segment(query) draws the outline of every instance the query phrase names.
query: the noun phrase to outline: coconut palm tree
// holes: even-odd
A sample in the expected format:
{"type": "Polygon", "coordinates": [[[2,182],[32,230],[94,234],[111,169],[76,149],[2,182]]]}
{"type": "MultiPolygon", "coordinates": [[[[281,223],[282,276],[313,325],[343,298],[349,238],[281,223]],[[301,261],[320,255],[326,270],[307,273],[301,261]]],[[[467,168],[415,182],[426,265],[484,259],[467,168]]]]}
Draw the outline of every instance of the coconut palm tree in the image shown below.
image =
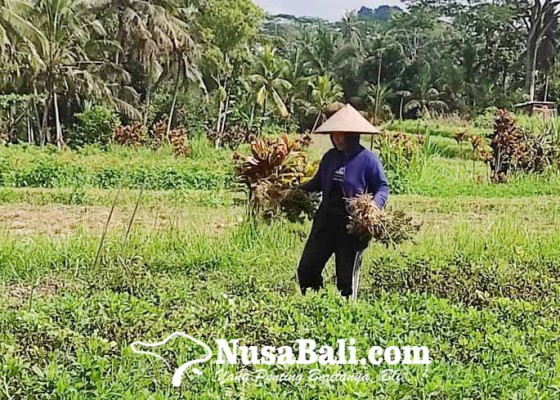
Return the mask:
{"type": "Polygon", "coordinates": [[[311,114],[318,114],[314,125],[312,131],[316,129],[320,121],[323,122],[326,120],[326,112],[329,106],[341,100],[343,96],[342,86],[338,83],[334,82],[332,78],[325,74],[316,78],[308,84],[312,87],[310,107],[307,111],[311,114]]]}
{"type": "Polygon", "coordinates": [[[411,96],[412,94],[410,91],[406,90],[400,90],[395,93],[399,98],[400,96],[399,112],[399,116],[400,120],[403,120],[403,114],[404,104],[405,100],[411,96]]]}
{"type": "Polygon", "coordinates": [[[340,23],[339,24],[342,37],[345,43],[350,43],[360,50],[362,47],[362,40],[360,28],[360,22],[356,11],[350,11],[345,13],[340,23]]]}
{"type": "Polygon", "coordinates": [[[32,41],[41,45],[45,45],[45,39],[31,21],[27,18],[33,9],[33,5],[27,1],[23,0],[0,0],[0,56],[7,52],[12,54],[16,51],[17,43],[21,43],[30,50],[32,56],[35,49],[28,47],[32,45],[32,41]]]}
{"type": "MultiPolygon", "coordinates": [[[[124,65],[135,64],[142,67],[143,73],[142,79],[145,83],[143,90],[144,106],[143,121],[147,123],[152,94],[163,81],[170,78],[174,79],[177,84],[175,88],[179,87],[183,81],[202,83],[202,79],[197,66],[200,53],[200,47],[195,41],[192,34],[196,9],[176,0],[89,0],[91,7],[105,19],[108,27],[114,25],[110,22],[116,14],[117,22],[113,35],[118,38],[119,44],[114,50],[115,65],[124,65]]],[[[170,113],[174,112],[173,104],[170,113]]]]}
{"type": "Polygon", "coordinates": [[[377,125],[382,115],[392,117],[391,107],[389,101],[389,100],[395,97],[395,93],[389,84],[380,84],[379,86],[371,84],[365,84],[360,89],[358,93],[359,97],[366,106],[366,112],[371,122],[377,125]]]}
{"type": "Polygon", "coordinates": [[[327,74],[334,76],[355,59],[358,53],[357,49],[352,43],[344,44],[336,37],[334,33],[324,28],[320,28],[316,33],[312,42],[304,48],[303,56],[307,62],[307,66],[315,75],[320,76],[327,74]]]}
{"type": "MultiPolygon", "coordinates": [[[[67,100],[83,96],[95,99],[103,99],[112,104],[121,111],[132,116],[138,113],[131,105],[114,96],[112,91],[116,86],[106,82],[107,74],[110,69],[113,75],[118,72],[116,67],[107,64],[102,57],[95,58],[90,56],[100,49],[106,49],[113,45],[111,40],[106,39],[106,33],[101,23],[92,17],[89,9],[80,0],[37,0],[29,17],[46,41],[44,46],[33,42],[40,63],[29,66],[35,85],[34,89],[45,94],[42,129],[44,139],[51,107],[53,107],[56,132],[56,142],[59,147],[64,145],[60,114],[60,98],[67,100]]],[[[126,76],[124,72],[120,71],[121,75],[126,76]]]]}
{"type": "Polygon", "coordinates": [[[302,56],[302,51],[300,47],[298,47],[289,55],[289,59],[286,62],[286,68],[284,74],[284,78],[290,83],[291,87],[288,93],[286,104],[291,117],[295,115],[298,108],[305,103],[308,94],[310,78],[307,74],[307,70],[305,66],[305,61],[302,56]]]}
{"type": "Polygon", "coordinates": [[[416,80],[416,84],[412,91],[412,99],[407,102],[404,107],[405,113],[416,109],[420,116],[430,118],[432,110],[447,110],[448,106],[444,101],[440,100],[440,92],[435,88],[431,86],[431,70],[429,64],[425,63],[420,67],[419,75],[416,80]]]}
{"type": "Polygon", "coordinates": [[[288,117],[289,113],[286,105],[283,99],[283,94],[293,86],[285,78],[285,72],[286,66],[282,59],[276,57],[276,49],[266,45],[257,57],[254,72],[249,78],[254,84],[257,93],[256,102],[262,110],[263,119],[266,115],[268,104],[271,98],[278,113],[284,118],[288,117]]]}

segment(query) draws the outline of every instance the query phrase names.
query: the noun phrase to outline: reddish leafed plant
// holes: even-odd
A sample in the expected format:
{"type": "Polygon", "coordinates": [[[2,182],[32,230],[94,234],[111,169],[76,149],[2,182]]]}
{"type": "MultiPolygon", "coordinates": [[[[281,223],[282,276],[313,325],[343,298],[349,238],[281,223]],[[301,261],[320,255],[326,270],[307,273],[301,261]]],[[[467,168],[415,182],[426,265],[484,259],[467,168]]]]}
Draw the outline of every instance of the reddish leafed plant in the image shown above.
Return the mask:
{"type": "Polygon", "coordinates": [[[146,143],[147,137],[147,130],[145,126],[139,123],[133,125],[119,126],[115,129],[114,138],[115,142],[120,145],[126,146],[139,147],[146,143]]]}
{"type": "Polygon", "coordinates": [[[306,142],[303,138],[293,140],[288,138],[286,134],[277,139],[258,139],[251,144],[251,155],[243,156],[236,152],[233,156],[235,173],[239,180],[247,186],[250,210],[253,215],[261,215],[268,218],[284,215],[291,219],[299,219],[304,214],[308,216],[313,212],[316,199],[296,189],[303,182],[314,176],[317,168],[316,163],[309,162],[307,155],[303,148],[306,142]]]}

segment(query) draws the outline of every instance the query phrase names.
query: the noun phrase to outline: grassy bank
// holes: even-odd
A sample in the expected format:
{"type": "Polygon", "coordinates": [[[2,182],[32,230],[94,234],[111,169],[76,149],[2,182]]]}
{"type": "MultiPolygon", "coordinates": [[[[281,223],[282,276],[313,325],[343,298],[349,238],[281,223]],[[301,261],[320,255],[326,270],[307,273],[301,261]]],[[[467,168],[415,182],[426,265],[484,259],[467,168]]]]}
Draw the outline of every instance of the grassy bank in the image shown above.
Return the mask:
{"type": "Polygon", "coordinates": [[[40,148],[25,146],[17,146],[0,149],[0,186],[9,187],[41,187],[52,188],[65,187],[88,188],[115,188],[122,184],[126,188],[139,188],[144,185],[146,189],[157,190],[184,189],[219,189],[231,186],[233,180],[231,166],[231,153],[224,151],[213,151],[207,142],[193,142],[193,156],[188,158],[175,159],[168,148],[155,152],[145,149],[138,150],[113,146],[107,151],[91,147],[79,151],[59,150],[52,148],[40,148]]]}
{"type": "MultiPolygon", "coordinates": [[[[398,399],[411,396],[448,398],[481,397],[510,398],[514,396],[554,398],[559,347],[554,334],[559,329],[560,243],[558,204],[555,198],[537,198],[533,201],[467,198],[457,201],[425,197],[399,196],[392,204],[422,218],[425,224],[415,243],[393,250],[374,245],[366,254],[360,302],[347,305],[332,288],[333,268],[330,263],[326,275],[328,290],[304,298],[298,295],[294,273],[310,224],[245,225],[229,217],[227,209],[199,208],[195,216],[176,226],[149,230],[140,221],[124,247],[125,226],[111,230],[98,265],[93,265],[100,236],[78,228],[61,238],[36,233],[23,240],[3,233],[0,244],[3,301],[0,313],[4,390],[27,399],[47,393],[58,398],[148,398],[157,391],[159,398],[176,398],[180,393],[188,398],[222,398],[232,391],[253,398],[316,398],[317,393],[332,393],[336,396],[371,396],[398,399]],[[421,344],[430,347],[433,363],[429,368],[401,367],[402,382],[381,382],[381,368],[332,366],[322,372],[363,372],[374,378],[374,382],[350,384],[337,382],[296,384],[216,383],[215,366],[206,363],[203,377],[187,377],[183,392],[170,388],[170,371],[158,360],[132,354],[128,345],[135,340],[158,341],[174,331],[186,331],[210,343],[215,337],[240,338],[243,343],[281,345],[302,337],[312,337],[320,343],[331,343],[341,337],[356,337],[358,347],[421,344]],[[209,232],[207,224],[220,216],[235,225],[209,232]],[[453,385],[441,386],[441,376],[452,378],[453,385]]],[[[183,343],[172,343],[173,351],[186,357],[195,351],[183,343]]],[[[304,367],[290,367],[284,372],[310,372],[304,367]]],[[[275,374],[283,371],[267,366],[275,374]]],[[[168,213],[181,216],[178,209],[168,213]]]]}
{"type": "MultiPolygon", "coordinates": [[[[374,245],[365,253],[358,303],[345,303],[334,289],[334,265],[330,261],[324,274],[327,290],[305,297],[300,296],[294,274],[311,224],[280,222],[253,224],[244,222],[244,195],[233,191],[225,179],[231,175],[231,151],[214,152],[203,144],[192,159],[176,160],[169,153],[117,148],[71,152],[17,148],[2,149],[5,176],[15,186],[25,174],[37,177],[32,187],[0,187],[0,398],[115,399],[221,399],[227,397],[259,399],[418,398],[447,399],[482,398],[554,399],[558,396],[560,351],[557,335],[560,325],[560,179],[558,175],[514,176],[504,185],[485,184],[486,166],[455,153],[423,158],[410,173],[404,195],[391,196],[389,206],[406,212],[424,225],[414,241],[395,249],[374,245]],[[203,376],[186,375],[181,390],[170,386],[171,370],[159,359],[133,354],[129,345],[136,340],[157,342],[175,331],[186,332],[210,344],[216,338],[240,339],[243,344],[283,346],[301,338],[312,338],[319,343],[334,345],[339,338],[355,338],[359,351],[374,345],[427,345],[433,363],[428,367],[393,367],[390,382],[380,366],[321,366],[321,373],[364,373],[371,382],[310,382],[308,367],[263,367],[274,374],[301,373],[309,377],[304,383],[217,382],[215,364],[200,365],[203,376]],[[116,204],[101,253],[97,256],[101,237],[117,191],[114,184],[93,183],[103,168],[153,170],[159,180],[163,168],[195,176],[205,184],[177,184],[172,191],[158,180],[146,189],[135,212],[141,180],[127,181],[116,204]],[[133,214],[135,218],[128,236],[127,231],[133,214]]],[[[161,351],[173,366],[197,357],[197,350],[181,341],[172,341],[161,351]]],[[[322,137],[309,151],[317,159],[330,144],[322,137]]],[[[438,151],[454,140],[434,136],[438,151]]],[[[244,369],[229,366],[231,373],[244,369]]]]}

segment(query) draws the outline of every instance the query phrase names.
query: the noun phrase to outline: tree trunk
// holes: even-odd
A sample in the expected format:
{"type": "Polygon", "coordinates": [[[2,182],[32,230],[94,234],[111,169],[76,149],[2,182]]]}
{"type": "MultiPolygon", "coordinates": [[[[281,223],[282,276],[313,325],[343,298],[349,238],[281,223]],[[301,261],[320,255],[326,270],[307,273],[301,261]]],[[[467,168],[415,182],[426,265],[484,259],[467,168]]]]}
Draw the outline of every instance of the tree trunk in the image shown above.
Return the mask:
{"type": "Polygon", "coordinates": [[[118,30],[118,38],[120,47],[117,51],[115,59],[115,64],[118,65],[120,60],[120,52],[124,45],[124,30],[125,32],[124,23],[124,13],[123,0],[118,0],[117,7],[118,30]]]}
{"type": "Polygon", "coordinates": [[[222,116],[224,105],[223,101],[221,99],[219,105],[219,109],[218,118],[216,124],[216,132],[218,132],[219,134],[220,129],[222,116]]]}
{"type": "Polygon", "coordinates": [[[546,103],[548,99],[549,83],[549,75],[547,72],[546,77],[546,82],[545,89],[544,100],[546,103]]]}
{"type": "Polygon", "coordinates": [[[402,122],[403,118],[403,113],[404,101],[404,97],[401,97],[400,108],[400,119],[402,122]]]}
{"type": "Polygon", "coordinates": [[[532,58],[530,82],[529,95],[530,100],[532,103],[535,99],[535,94],[536,76],[537,72],[536,68],[537,56],[537,51],[538,47],[535,47],[534,54],[532,58]]]}
{"type": "Polygon", "coordinates": [[[28,135],[28,143],[33,144],[34,144],[35,141],[34,136],[32,124],[30,119],[28,115],[27,121],[28,135]]]}
{"type": "Polygon", "coordinates": [[[222,123],[222,125],[220,129],[220,134],[223,134],[225,131],[228,115],[230,100],[230,94],[228,90],[226,93],[226,99],[225,103],[224,112],[222,123]]]}
{"type": "Polygon", "coordinates": [[[263,107],[262,120],[260,126],[261,134],[265,123],[265,119],[267,106],[267,100],[266,96],[264,100],[263,107]]]}
{"type": "Polygon", "coordinates": [[[251,113],[249,122],[247,127],[249,131],[251,131],[253,127],[253,124],[255,112],[255,104],[253,104],[251,108],[251,113]]]}
{"type": "Polygon", "coordinates": [[[378,70],[377,89],[375,105],[375,124],[379,123],[378,122],[379,105],[380,101],[380,95],[381,89],[380,84],[381,78],[382,64],[383,54],[384,53],[380,52],[380,57],[378,70]]]}
{"type": "Polygon", "coordinates": [[[176,75],[174,88],[173,99],[171,109],[168,118],[168,123],[166,131],[166,137],[169,142],[169,136],[173,120],[176,103],[178,93],[179,79],[179,74],[180,68],[178,65],[177,75],[176,75]]]}
{"type": "Polygon", "coordinates": [[[45,101],[43,113],[43,117],[41,129],[41,138],[42,142],[41,145],[45,145],[48,140],[47,135],[48,137],[48,120],[49,110],[52,102],[51,93],[48,93],[46,98],[45,101]]]}
{"type": "Polygon", "coordinates": [[[41,143],[42,137],[42,131],[40,121],[41,121],[37,105],[37,98],[38,98],[37,94],[37,90],[35,84],[33,84],[34,93],[35,97],[33,101],[33,110],[35,115],[34,116],[35,123],[37,124],[37,132],[39,136],[39,140],[41,143]]]}
{"type": "Polygon", "coordinates": [[[530,41],[532,39],[528,39],[527,48],[527,53],[525,63],[525,69],[526,67],[525,76],[525,92],[530,96],[531,88],[533,83],[534,73],[533,64],[534,66],[534,57],[535,49],[530,41]]]}
{"type": "Polygon", "coordinates": [[[146,97],[145,101],[146,101],[144,114],[143,123],[144,126],[147,126],[150,103],[151,99],[152,83],[151,81],[152,77],[152,63],[150,60],[149,64],[147,77],[146,90],[146,97]]]}
{"type": "Polygon", "coordinates": [[[321,118],[322,112],[320,112],[317,117],[312,130],[312,133],[314,133],[316,129],[320,118],[321,118]]]}
{"type": "Polygon", "coordinates": [[[62,148],[64,144],[62,130],[60,122],[59,109],[58,104],[58,100],[56,91],[56,87],[53,94],[54,100],[55,117],[56,129],[56,143],[59,149],[63,149],[62,148]]]}
{"type": "Polygon", "coordinates": [[[530,96],[530,100],[534,102],[535,79],[537,52],[543,38],[543,36],[554,20],[545,21],[547,13],[552,12],[557,18],[557,12],[552,8],[556,5],[550,0],[545,0],[543,4],[540,0],[534,0],[534,2],[530,9],[527,24],[528,32],[526,48],[527,49],[525,79],[525,92],[530,96]]]}
{"type": "Polygon", "coordinates": [[[176,104],[177,96],[177,91],[176,89],[173,98],[172,104],[168,119],[168,123],[166,131],[166,137],[169,142],[169,136],[171,129],[176,104]]]}
{"type": "Polygon", "coordinates": [[[144,115],[143,122],[144,126],[147,126],[148,120],[149,109],[150,105],[151,92],[151,88],[148,84],[148,86],[146,90],[146,102],[144,115]]]}

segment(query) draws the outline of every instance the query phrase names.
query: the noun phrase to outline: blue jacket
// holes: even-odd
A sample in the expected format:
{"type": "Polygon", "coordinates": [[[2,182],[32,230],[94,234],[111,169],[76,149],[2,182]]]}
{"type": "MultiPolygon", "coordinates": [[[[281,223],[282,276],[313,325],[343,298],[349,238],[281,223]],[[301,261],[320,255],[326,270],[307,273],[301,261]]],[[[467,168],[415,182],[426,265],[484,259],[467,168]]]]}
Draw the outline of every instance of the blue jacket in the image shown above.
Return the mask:
{"type": "Polygon", "coordinates": [[[389,196],[389,188],[382,164],[378,157],[372,152],[366,149],[363,146],[359,145],[348,151],[342,152],[335,148],[328,151],[323,157],[320,163],[318,172],[313,179],[301,186],[301,189],[308,192],[322,192],[323,198],[323,203],[328,203],[328,197],[332,187],[333,173],[343,174],[343,180],[342,185],[344,197],[349,198],[366,193],[372,194],[375,202],[379,209],[384,208],[389,196]]]}

